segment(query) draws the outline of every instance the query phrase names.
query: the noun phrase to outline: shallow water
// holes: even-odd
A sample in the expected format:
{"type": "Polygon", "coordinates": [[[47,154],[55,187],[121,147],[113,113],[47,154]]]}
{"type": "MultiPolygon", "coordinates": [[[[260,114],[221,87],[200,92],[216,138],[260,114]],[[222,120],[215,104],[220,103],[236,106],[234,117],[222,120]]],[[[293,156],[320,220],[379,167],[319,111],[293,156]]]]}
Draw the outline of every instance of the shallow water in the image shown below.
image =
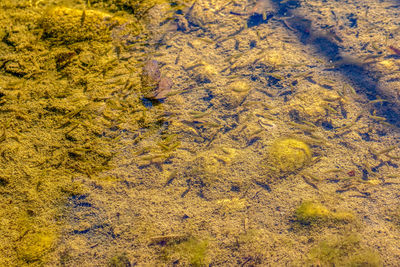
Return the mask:
{"type": "Polygon", "coordinates": [[[0,113],[4,134],[0,135],[1,167],[4,171],[0,178],[2,231],[3,237],[1,265],[92,266],[361,266],[397,266],[400,261],[400,209],[398,200],[400,147],[399,142],[400,109],[399,88],[399,1],[249,1],[203,0],[188,2],[151,1],[144,5],[122,0],[85,2],[51,1],[6,1],[1,4],[1,54],[0,113]]]}

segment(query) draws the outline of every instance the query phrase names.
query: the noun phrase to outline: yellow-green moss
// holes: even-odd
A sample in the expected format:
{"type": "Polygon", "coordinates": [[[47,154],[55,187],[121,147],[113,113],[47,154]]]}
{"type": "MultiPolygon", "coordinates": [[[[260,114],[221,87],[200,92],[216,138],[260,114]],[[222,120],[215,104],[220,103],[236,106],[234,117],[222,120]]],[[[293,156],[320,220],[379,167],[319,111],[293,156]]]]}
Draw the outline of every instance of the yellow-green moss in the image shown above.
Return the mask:
{"type": "Polygon", "coordinates": [[[326,207],[320,203],[312,201],[305,201],[295,210],[296,221],[304,225],[309,225],[321,222],[336,221],[348,222],[354,220],[354,216],[351,212],[345,211],[336,211],[338,212],[331,211],[326,207]]]}
{"type": "Polygon", "coordinates": [[[23,260],[28,263],[41,260],[42,257],[47,253],[48,253],[54,244],[55,239],[56,241],[57,235],[50,229],[43,229],[37,232],[28,233],[23,236],[22,240],[17,243],[17,252],[19,257],[23,260]]]}
{"type": "Polygon", "coordinates": [[[273,169],[279,172],[291,172],[299,169],[303,167],[309,163],[311,159],[312,155],[311,149],[305,142],[292,138],[287,138],[285,139],[280,139],[274,142],[269,149],[269,162],[272,168],[273,169]]]}
{"type": "MultiPolygon", "coordinates": [[[[21,266],[32,263],[46,265],[49,253],[56,243],[62,222],[60,214],[68,197],[84,192],[85,188],[79,183],[77,177],[96,179],[96,175],[110,167],[122,128],[126,131],[133,132],[139,128],[139,122],[150,130],[159,127],[158,120],[154,114],[156,107],[145,116],[136,110],[144,108],[137,93],[140,89],[139,79],[130,74],[137,71],[134,53],[128,67],[120,63],[114,49],[118,40],[111,41],[111,30],[117,26],[133,27],[129,33],[134,36],[138,32],[129,20],[100,11],[63,7],[56,1],[42,1],[38,7],[30,7],[28,1],[6,1],[8,13],[3,11],[0,22],[3,26],[0,61],[8,63],[0,67],[0,120],[3,124],[0,133],[1,172],[0,183],[0,209],[2,243],[0,247],[0,266],[21,266]],[[23,2],[28,4],[16,8],[23,2]]],[[[0,8],[5,8],[2,1],[0,8]]]]}
{"type": "Polygon", "coordinates": [[[94,40],[101,41],[111,41],[111,29],[122,24],[128,23],[127,19],[96,10],[87,10],[64,7],[58,6],[48,11],[40,21],[40,25],[44,30],[44,37],[49,38],[55,41],[66,43],[72,43],[80,41],[94,40]]]}
{"type": "Polygon", "coordinates": [[[345,266],[352,267],[374,267],[383,266],[381,258],[379,254],[375,251],[371,249],[366,249],[363,251],[359,251],[349,256],[346,263],[345,262],[345,266]]]}
{"type": "Polygon", "coordinates": [[[229,85],[229,89],[236,93],[245,93],[249,91],[250,90],[250,86],[248,82],[245,80],[238,80],[233,82],[229,85]]]}
{"type": "Polygon", "coordinates": [[[200,83],[205,83],[214,82],[218,76],[219,72],[215,66],[204,61],[200,61],[202,62],[194,63],[194,64],[187,67],[187,69],[192,70],[192,75],[195,80],[200,83]]]}
{"type": "Polygon", "coordinates": [[[212,150],[203,153],[199,153],[199,154],[193,161],[193,165],[189,173],[195,177],[203,183],[208,186],[212,185],[216,183],[220,180],[222,176],[226,174],[226,170],[222,167],[224,164],[223,160],[218,157],[223,157],[224,155],[218,151],[212,150]]]}
{"type": "Polygon", "coordinates": [[[316,247],[312,248],[308,256],[310,266],[315,266],[314,264],[321,266],[346,266],[350,267],[357,266],[383,266],[379,255],[377,252],[365,247],[361,244],[361,240],[359,236],[355,234],[351,234],[341,237],[333,236],[319,243],[316,247]]]}
{"type": "Polygon", "coordinates": [[[295,213],[297,221],[303,224],[311,224],[319,221],[328,220],[331,216],[331,212],[324,206],[322,204],[309,201],[305,201],[307,202],[304,202],[297,208],[295,213]]]}
{"type": "Polygon", "coordinates": [[[296,95],[296,98],[293,98],[290,102],[290,107],[298,112],[299,119],[317,123],[327,118],[328,115],[337,113],[336,109],[339,107],[340,101],[340,97],[336,91],[326,89],[318,85],[309,85],[312,86],[311,93],[307,92],[301,92],[296,95]]]}
{"type": "Polygon", "coordinates": [[[99,3],[103,4],[102,5],[106,4],[111,8],[116,7],[121,10],[124,10],[128,12],[132,13],[137,17],[141,17],[146,14],[148,10],[156,5],[166,4],[172,2],[171,0],[148,0],[144,1],[138,0],[91,0],[92,4],[99,3]]]}
{"type": "Polygon", "coordinates": [[[166,259],[169,260],[178,261],[185,266],[207,266],[209,261],[207,256],[208,246],[208,240],[201,240],[194,238],[189,238],[189,239],[180,243],[171,246],[167,248],[165,252],[166,259]]]}
{"type": "Polygon", "coordinates": [[[124,252],[123,254],[114,256],[109,260],[108,266],[111,267],[130,267],[131,265],[130,261],[126,254],[124,252]]]}

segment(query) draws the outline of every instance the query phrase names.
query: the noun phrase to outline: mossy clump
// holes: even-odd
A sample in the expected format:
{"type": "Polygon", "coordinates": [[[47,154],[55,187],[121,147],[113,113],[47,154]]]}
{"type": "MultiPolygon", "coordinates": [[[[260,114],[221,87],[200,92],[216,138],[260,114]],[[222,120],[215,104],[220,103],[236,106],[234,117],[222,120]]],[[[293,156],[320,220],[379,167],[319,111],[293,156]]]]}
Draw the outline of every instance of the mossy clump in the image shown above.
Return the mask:
{"type": "Polygon", "coordinates": [[[94,7],[97,3],[97,5],[106,6],[111,9],[119,10],[123,10],[130,13],[139,18],[143,16],[153,7],[157,5],[167,4],[171,3],[175,3],[176,6],[178,6],[175,1],[167,0],[145,0],[147,1],[139,0],[92,0],[91,3],[94,7]]]}
{"type": "Polygon", "coordinates": [[[222,167],[224,163],[223,159],[218,157],[221,156],[213,151],[207,151],[207,153],[200,153],[193,162],[192,166],[188,170],[189,174],[195,176],[197,181],[204,185],[209,186],[219,182],[222,176],[226,175],[226,170],[222,167]]]}
{"type": "Polygon", "coordinates": [[[244,100],[248,94],[250,90],[250,85],[247,80],[242,79],[244,80],[237,80],[230,83],[226,85],[226,87],[217,88],[214,92],[221,103],[217,104],[229,109],[238,107],[244,100]]]}
{"type": "Polygon", "coordinates": [[[108,266],[111,267],[128,267],[132,266],[129,259],[125,253],[122,253],[124,254],[113,256],[109,261],[108,266]]]}
{"type": "Polygon", "coordinates": [[[312,153],[310,148],[305,142],[298,140],[294,138],[285,138],[283,139],[279,139],[273,143],[269,150],[269,162],[271,165],[270,167],[274,170],[278,172],[292,172],[302,168],[307,165],[310,161],[312,157],[312,153]]]}
{"type": "MultiPolygon", "coordinates": [[[[133,74],[138,72],[137,58],[142,56],[141,52],[135,53],[130,47],[146,40],[137,18],[122,11],[117,15],[105,12],[107,5],[88,6],[94,1],[84,1],[87,8],[99,8],[99,10],[83,9],[83,2],[75,1],[30,1],[11,1],[0,2],[0,23],[5,26],[0,32],[0,61],[4,63],[0,69],[0,119],[3,123],[0,132],[1,171],[0,184],[0,217],[2,221],[0,228],[2,239],[0,247],[0,266],[48,265],[53,259],[50,253],[56,248],[65,209],[65,204],[70,197],[82,194],[87,190],[82,181],[89,178],[104,182],[98,175],[111,167],[112,161],[120,143],[119,136],[136,132],[140,129],[146,132],[136,142],[156,131],[160,126],[158,113],[161,108],[155,107],[148,111],[140,99],[140,78],[133,74]],[[119,60],[119,55],[129,53],[130,62],[119,60]],[[61,2],[66,3],[69,7],[62,6],[61,2]]],[[[172,150],[175,146],[168,142],[163,142],[162,147],[172,150]]],[[[66,253],[63,262],[71,261],[66,253]]]]}
{"type": "Polygon", "coordinates": [[[183,267],[184,266],[208,266],[208,259],[207,255],[208,247],[208,240],[200,240],[192,237],[184,241],[170,246],[166,248],[165,253],[166,259],[181,263],[183,267]]]}
{"type": "Polygon", "coordinates": [[[352,213],[343,211],[341,212],[335,212],[331,211],[326,207],[320,203],[311,201],[305,201],[295,210],[296,221],[304,225],[310,225],[315,224],[320,222],[337,221],[351,221],[355,218],[352,213]]]}
{"type": "Polygon", "coordinates": [[[357,234],[351,234],[343,237],[334,236],[319,243],[316,247],[312,248],[308,256],[310,265],[314,267],[316,263],[319,266],[370,266],[368,267],[377,266],[382,266],[382,263],[379,254],[371,249],[363,247],[357,234]]]}
{"type": "Polygon", "coordinates": [[[40,21],[39,25],[44,29],[44,37],[60,43],[71,43],[90,40],[103,41],[111,41],[111,30],[117,26],[128,23],[127,19],[109,14],[101,11],[93,10],[87,10],[58,6],[46,12],[40,21]]]}
{"type": "Polygon", "coordinates": [[[250,90],[250,86],[248,82],[245,80],[239,80],[232,82],[229,86],[230,90],[231,90],[236,93],[240,94],[242,93],[246,93],[250,90]]]}
{"type": "Polygon", "coordinates": [[[30,263],[42,260],[42,257],[51,249],[54,244],[55,239],[56,241],[57,235],[52,231],[46,228],[46,231],[41,231],[29,233],[24,236],[17,246],[17,251],[19,258],[26,262],[26,263],[30,263]]]}
{"type": "Polygon", "coordinates": [[[329,90],[322,87],[318,85],[311,85],[312,89],[302,92],[298,93],[296,98],[291,100],[289,106],[290,104],[291,109],[295,110],[298,114],[299,119],[312,122],[318,125],[322,121],[326,119],[329,114],[336,114],[337,110],[340,105],[341,98],[337,92],[333,90],[329,90]],[[309,93],[311,90],[312,94],[309,93]]]}
{"type": "Polygon", "coordinates": [[[310,224],[321,221],[327,220],[329,219],[331,214],[330,212],[326,207],[319,203],[316,203],[311,201],[308,201],[301,203],[301,205],[297,208],[295,213],[296,215],[296,220],[302,224],[310,224]]]}
{"type": "Polygon", "coordinates": [[[204,61],[200,62],[188,67],[189,68],[193,69],[192,74],[193,79],[197,82],[201,84],[204,83],[210,83],[215,81],[219,74],[219,72],[215,66],[204,61]]]}

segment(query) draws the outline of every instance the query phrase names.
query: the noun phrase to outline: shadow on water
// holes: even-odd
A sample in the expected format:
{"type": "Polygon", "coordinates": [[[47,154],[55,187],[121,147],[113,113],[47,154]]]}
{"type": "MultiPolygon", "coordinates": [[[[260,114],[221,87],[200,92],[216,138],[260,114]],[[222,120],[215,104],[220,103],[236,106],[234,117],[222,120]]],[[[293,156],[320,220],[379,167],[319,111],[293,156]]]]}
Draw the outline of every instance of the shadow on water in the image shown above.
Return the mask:
{"type": "MultiPolygon", "coordinates": [[[[358,94],[363,94],[370,100],[374,100],[378,98],[389,100],[385,104],[380,106],[378,110],[379,115],[385,117],[389,123],[400,127],[400,110],[399,103],[394,103],[389,99],[388,92],[378,82],[379,72],[365,65],[350,61],[342,57],[340,53],[340,46],[341,40],[335,33],[328,30],[328,34],[318,33],[317,29],[312,28],[312,21],[301,16],[292,14],[293,10],[300,6],[299,1],[286,1],[282,4],[280,0],[272,0],[276,5],[277,9],[276,13],[278,17],[287,17],[288,19],[282,20],[284,25],[296,33],[299,39],[302,43],[312,45],[320,55],[324,57],[327,61],[332,63],[334,67],[328,70],[338,72],[350,81],[358,94]]],[[[356,21],[352,20],[352,26],[357,27],[356,21]]]]}

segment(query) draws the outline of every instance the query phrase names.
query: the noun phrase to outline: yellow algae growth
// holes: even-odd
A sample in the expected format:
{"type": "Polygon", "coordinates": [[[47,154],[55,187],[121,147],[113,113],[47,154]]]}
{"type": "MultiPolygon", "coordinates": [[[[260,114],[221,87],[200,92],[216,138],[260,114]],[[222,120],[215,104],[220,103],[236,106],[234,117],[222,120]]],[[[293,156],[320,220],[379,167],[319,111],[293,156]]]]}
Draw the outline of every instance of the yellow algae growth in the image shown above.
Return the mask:
{"type": "Polygon", "coordinates": [[[21,241],[17,242],[17,252],[18,256],[26,262],[31,263],[36,261],[40,261],[49,251],[55,244],[56,239],[57,240],[58,236],[54,233],[52,229],[46,228],[39,232],[29,233],[24,236],[21,241]]]}
{"type": "Polygon", "coordinates": [[[124,32],[124,37],[135,38],[140,32],[139,21],[134,17],[126,19],[123,14],[117,15],[101,10],[88,9],[80,5],[73,7],[62,6],[60,1],[37,1],[31,6],[28,1],[1,1],[0,6],[1,41],[0,63],[0,119],[2,127],[0,131],[0,208],[2,243],[0,247],[0,266],[45,265],[51,258],[50,253],[54,250],[64,227],[63,214],[67,200],[86,193],[86,188],[81,182],[84,178],[96,180],[98,173],[110,168],[110,163],[115,153],[117,138],[122,131],[137,130],[140,123],[151,128],[155,121],[151,111],[145,119],[140,110],[145,109],[140,100],[140,82],[137,65],[137,54],[130,52],[130,62],[118,63],[118,56],[125,52],[121,45],[127,45],[120,32],[129,29],[129,36],[124,32]],[[111,32],[118,26],[123,26],[118,32],[111,32]]]}
{"type": "Polygon", "coordinates": [[[128,23],[127,19],[100,11],[87,9],[80,9],[64,7],[60,7],[58,6],[46,12],[46,13],[40,20],[39,24],[44,29],[44,38],[50,38],[51,40],[66,43],[71,43],[79,41],[91,40],[104,41],[111,41],[111,29],[117,26],[128,23]]]}
{"type": "Polygon", "coordinates": [[[290,106],[294,109],[299,113],[299,119],[302,120],[314,122],[319,122],[322,120],[326,119],[328,114],[339,114],[338,108],[340,103],[340,97],[336,91],[328,90],[318,85],[311,85],[311,92],[299,92],[296,97],[291,100],[290,106]]]}
{"type": "Polygon", "coordinates": [[[305,201],[295,210],[296,220],[303,225],[312,225],[331,221],[334,222],[336,221],[341,222],[351,221],[354,220],[354,216],[352,213],[344,211],[336,211],[338,212],[331,211],[325,206],[323,204],[313,201],[305,201]]]}
{"type": "Polygon", "coordinates": [[[382,261],[377,251],[368,248],[361,242],[362,240],[360,236],[354,233],[350,233],[342,237],[332,236],[325,240],[321,241],[318,245],[311,249],[310,253],[308,255],[310,265],[318,264],[324,266],[368,266],[375,267],[382,266],[382,261]]]}
{"type": "Polygon", "coordinates": [[[269,149],[268,161],[273,169],[279,172],[291,172],[300,169],[309,163],[311,159],[312,155],[311,149],[305,142],[292,138],[286,138],[284,139],[279,139],[274,142],[269,149]]]}

